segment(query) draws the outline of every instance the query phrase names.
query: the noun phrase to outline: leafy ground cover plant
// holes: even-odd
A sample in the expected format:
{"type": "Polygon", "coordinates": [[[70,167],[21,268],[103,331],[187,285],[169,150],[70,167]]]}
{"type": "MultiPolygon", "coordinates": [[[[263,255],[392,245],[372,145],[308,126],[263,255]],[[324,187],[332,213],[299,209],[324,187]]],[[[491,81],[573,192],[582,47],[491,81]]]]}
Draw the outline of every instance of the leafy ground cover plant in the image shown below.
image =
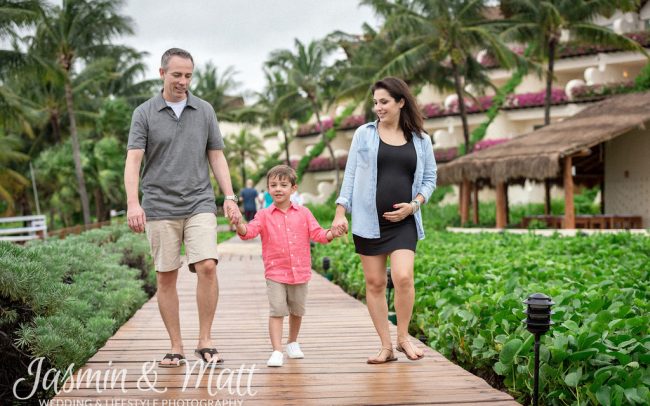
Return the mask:
{"type": "MultiPolygon", "coordinates": [[[[650,238],[627,233],[572,237],[501,234],[455,234],[435,230],[441,224],[431,217],[445,214],[441,208],[423,206],[428,238],[419,243],[415,266],[416,300],[411,330],[412,335],[424,335],[429,345],[465,368],[483,377],[493,385],[504,388],[521,402],[530,401],[533,369],[533,336],[525,330],[522,301],[531,293],[544,292],[555,300],[552,330],[542,338],[540,404],[557,405],[601,404],[605,405],[650,404],[650,293],[650,238]]],[[[354,296],[363,299],[365,295],[364,277],[350,238],[347,242],[341,238],[329,245],[314,247],[314,267],[318,269],[324,256],[330,256],[332,267],[327,276],[354,296]]]]}

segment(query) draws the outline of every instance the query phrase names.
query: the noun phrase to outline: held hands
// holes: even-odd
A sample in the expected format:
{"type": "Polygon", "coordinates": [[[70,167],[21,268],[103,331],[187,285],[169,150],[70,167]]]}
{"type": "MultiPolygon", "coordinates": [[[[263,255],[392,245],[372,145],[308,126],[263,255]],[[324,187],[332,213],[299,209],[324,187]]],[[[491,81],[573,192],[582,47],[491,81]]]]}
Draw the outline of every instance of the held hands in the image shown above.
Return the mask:
{"type": "Polygon", "coordinates": [[[237,226],[240,223],[242,216],[238,206],[234,201],[230,200],[225,200],[223,206],[225,217],[229,220],[230,224],[237,226]]]}
{"type": "Polygon", "coordinates": [[[383,214],[383,218],[389,221],[393,222],[397,222],[402,220],[410,215],[414,214],[414,207],[409,203],[399,203],[392,205],[396,210],[390,212],[386,212],[383,214]]]}
{"type": "Polygon", "coordinates": [[[335,238],[347,234],[348,230],[348,221],[345,215],[336,215],[334,219],[330,228],[334,237],[335,238]]]}
{"type": "Polygon", "coordinates": [[[127,219],[129,228],[136,233],[140,233],[145,231],[146,217],[145,213],[139,203],[128,204],[127,211],[127,219]]]}

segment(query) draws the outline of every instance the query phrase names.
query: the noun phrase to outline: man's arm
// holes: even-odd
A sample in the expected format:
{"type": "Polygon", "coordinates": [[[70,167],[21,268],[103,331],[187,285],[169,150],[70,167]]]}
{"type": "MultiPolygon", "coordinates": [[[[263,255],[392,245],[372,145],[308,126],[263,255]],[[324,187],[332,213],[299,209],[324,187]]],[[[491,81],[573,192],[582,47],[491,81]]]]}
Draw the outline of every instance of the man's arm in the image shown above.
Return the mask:
{"type": "MultiPolygon", "coordinates": [[[[223,150],[208,150],[208,159],[214,175],[221,190],[226,195],[232,195],[234,194],[230,177],[229,168],[223,150]]],[[[238,225],[241,219],[241,213],[236,203],[231,200],[225,200],[223,206],[225,215],[233,225],[238,225]]]]}
{"type": "Polygon", "coordinates": [[[124,177],[125,189],[127,197],[127,218],[129,227],[135,232],[139,233],[144,231],[146,222],[146,216],[139,202],[138,190],[139,186],[139,174],[142,161],[145,151],[140,149],[132,149],[128,150],[125,164],[124,177]]]}

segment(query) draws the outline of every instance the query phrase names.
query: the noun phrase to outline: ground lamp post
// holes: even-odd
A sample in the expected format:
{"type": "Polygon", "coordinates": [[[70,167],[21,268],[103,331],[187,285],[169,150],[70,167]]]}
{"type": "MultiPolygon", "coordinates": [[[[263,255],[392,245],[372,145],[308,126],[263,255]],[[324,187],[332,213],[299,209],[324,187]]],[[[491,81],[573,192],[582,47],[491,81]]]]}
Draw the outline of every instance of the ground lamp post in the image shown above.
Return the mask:
{"type": "Polygon", "coordinates": [[[525,321],[528,331],[535,335],[534,352],[534,382],[533,405],[538,406],[539,366],[539,355],[540,337],[548,331],[553,323],[551,320],[551,307],[554,303],[551,298],[541,293],[536,293],[529,296],[527,300],[523,302],[527,305],[526,313],[527,317],[525,321]]]}
{"type": "Polygon", "coordinates": [[[331,266],[331,261],[329,257],[325,256],[322,260],[322,268],[324,272],[327,279],[330,280],[332,279],[331,275],[328,272],[331,266]]]}

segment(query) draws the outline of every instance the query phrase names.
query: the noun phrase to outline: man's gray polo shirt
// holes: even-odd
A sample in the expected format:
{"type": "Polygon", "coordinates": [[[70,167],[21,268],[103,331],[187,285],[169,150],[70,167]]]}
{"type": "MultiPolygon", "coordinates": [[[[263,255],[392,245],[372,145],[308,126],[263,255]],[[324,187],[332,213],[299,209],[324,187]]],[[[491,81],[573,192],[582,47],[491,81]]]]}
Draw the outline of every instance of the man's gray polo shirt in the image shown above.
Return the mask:
{"type": "Polygon", "coordinates": [[[178,119],[171,107],[167,106],[161,92],[136,108],[133,114],[127,149],[144,149],[144,167],[142,173],[141,186],[143,194],[142,206],[148,219],[158,220],[162,219],[185,218],[198,213],[216,212],[215,197],[210,181],[207,151],[225,148],[213,107],[205,101],[188,93],[187,104],[178,119]]]}

